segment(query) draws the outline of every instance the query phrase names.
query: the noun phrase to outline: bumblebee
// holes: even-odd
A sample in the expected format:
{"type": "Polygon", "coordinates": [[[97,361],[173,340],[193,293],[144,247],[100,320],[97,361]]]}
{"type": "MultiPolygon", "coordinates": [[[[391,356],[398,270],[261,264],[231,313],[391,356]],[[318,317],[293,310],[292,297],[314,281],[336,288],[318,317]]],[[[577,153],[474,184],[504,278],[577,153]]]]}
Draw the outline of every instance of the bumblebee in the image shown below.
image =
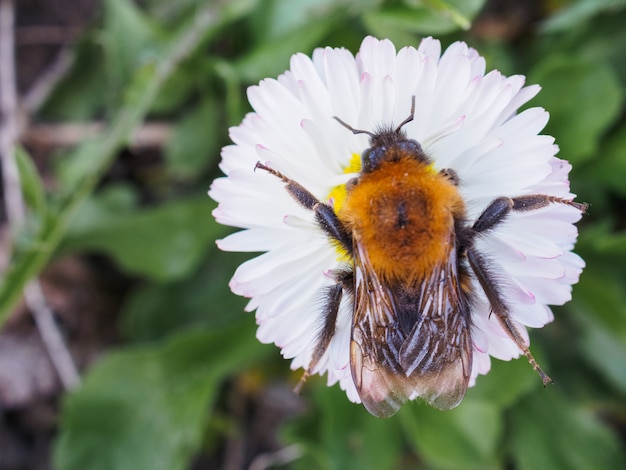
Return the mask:
{"type": "Polygon", "coordinates": [[[337,211],[328,203],[321,202],[303,186],[267,165],[258,162],[255,169],[265,170],[283,181],[287,191],[300,205],[313,212],[319,228],[350,257],[349,267],[333,272],[336,283],[324,293],[323,320],[310,365],[297,389],[314,370],[333,338],[340,304],[345,295],[351,300],[353,312],[350,345],[351,374],[362,403],[372,415],[389,418],[404,402],[419,396],[438,409],[450,409],[458,405],[466,393],[472,370],[473,351],[471,314],[477,282],[489,302],[492,313],[529,361],[546,386],[551,380],[534,359],[522,336],[510,318],[508,305],[490,266],[490,260],[474,247],[475,238],[503,223],[511,212],[533,211],[551,204],[571,205],[584,212],[586,205],[552,196],[540,194],[495,198],[475,220],[469,222],[464,201],[459,192],[460,179],[453,169],[435,170],[433,163],[416,140],[409,139],[402,128],[414,119],[415,101],[413,97],[409,116],[396,127],[385,127],[376,132],[355,129],[337,117],[337,122],[354,134],[367,134],[370,138],[369,147],[361,154],[361,174],[346,184],[346,199],[337,211]]]}

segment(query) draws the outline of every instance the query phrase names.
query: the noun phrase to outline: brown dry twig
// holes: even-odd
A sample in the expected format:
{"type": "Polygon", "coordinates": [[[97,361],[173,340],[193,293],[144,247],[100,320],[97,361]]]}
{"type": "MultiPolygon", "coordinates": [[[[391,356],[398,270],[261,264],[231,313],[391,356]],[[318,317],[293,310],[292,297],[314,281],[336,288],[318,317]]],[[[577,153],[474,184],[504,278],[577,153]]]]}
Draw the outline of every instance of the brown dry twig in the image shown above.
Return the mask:
{"type": "MultiPolygon", "coordinates": [[[[15,158],[15,144],[19,135],[18,102],[16,87],[14,33],[15,11],[13,0],[0,0],[0,117],[0,155],[2,166],[4,193],[9,224],[13,227],[19,226],[25,219],[25,207],[20,184],[20,179],[15,158]]],[[[25,288],[25,300],[33,315],[44,344],[65,389],[72,389],[80,383],[80,378],[73,360],[55,323],[53,315],[47,304],[38,280],[33,280],[25,288]]]]}
{"type": "MultiPolygon", "coordinates": [[[[20,137],[21,142],[26,145],[46,149],[51,149],[71,147],[76,145],[88,138],[95,137],[103,133],[106,129],[105,123],[89,122],[87,123],[67,123],[33,124],[24,129],[20,137]]],[[[128,144],[133,148],[161,148],[168,141],[172,134],[173,128],[171,124],[163,122],[150,122],[142,124],[133,135],[132,141],[128,144]]]]}
{"type": "Polygon", "coordinates": [[[0,150],[2,158],[2,166],[7,216],[11,221],[20,222],[25,212],[24,204],[21,194],[18,171],[15,158],[14,142],[18,132],[16,119],[18,111],[17,102],[17,94],[15,82],[14,37],[13,31],[14,25],[14,6],[12,0],[0,0],[0,138],[0,150]]]}

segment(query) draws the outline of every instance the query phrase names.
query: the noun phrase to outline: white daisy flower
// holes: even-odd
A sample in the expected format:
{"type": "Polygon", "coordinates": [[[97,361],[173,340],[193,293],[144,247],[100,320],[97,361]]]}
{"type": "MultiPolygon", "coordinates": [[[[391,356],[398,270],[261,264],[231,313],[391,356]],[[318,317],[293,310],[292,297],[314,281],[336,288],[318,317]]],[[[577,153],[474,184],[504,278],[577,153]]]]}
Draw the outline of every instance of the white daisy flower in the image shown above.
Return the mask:
{"type": "MultiPolygon", "coordinates": [[[[213,214],[219,223],[244,229],[217,242],[222,251],[266,252],[240,265],[229,284],[234,293],[250,298],[247,310],[256,312],[259,341],[276,344],[294,368],[327,376],[329,385],[337,382],[353,402],[363,401],[372,414],[388,417],[406,400],[421,396],[439,408],[455,407],[479,374],[489,372],[491,356],[507,361],[529,351],[526,327],[538,328],[554,319],[549,306],[566,303],[585,263],[572,250],[578,233],[575,226],[585,206],[573,203],[568,181],[569,163],[554,157],[558,150],[552,137],[539,134],[548,121],[548,113],[540,107],[517,111],[540,91],[537,85],[525,86],[523,76],[506,77],[497,71],[485,72],[485,59],[463,42],[454,43],[442,54],[439,41],[425,38],[417,49],[408,46],[397,53],[391,41],[366,37],[356,57],[344,49],[315,49],[312,58],[298,53],[291,58],[290,69],[276,79],[266,79],[247,91],[253,110],[230,134],[234,144],[223,148],[220,169],[227,175],[214,181],[209,194],[219,205],[213,214]],[[377,133],[386,132],[397,141],[414,142],[409,149],[417,155],[423,150],[425,172],[462,199],[453,212],[456,223],[447,233],[457,232],[447,256],[452,261],[452,279],[445,269],[433,284],[441,285],[412,298],[428,312],[393,312],[406,323],[401,343],[368,352],[366,343],[387,341],[363,327],[353,334],[355,321],[381,321],[384,308],[372,301],[359,300],[360,283],[381,281],[383,301],[399,286],[414,292],[436,276],[427,274],[416,275],[422,283],[392,278],[397,274],[358,273],[378,265],[360,252],[364,238],[354,222],[343,216],[342,207],[353,187],[345,183],[364,174],[360,155],[371,146],[375,150],[377,133]],[[346,228],[349,240],[343,244],[318,222],[315,209],[287,190],[285,182],[296,182],[330,211],[331,225],[346,228]],[[440,293],[451,295],[450,322],[462,319],[468,340],[442,335],[434,307],[440,293]],[[422,315],[430,314],[435,333],[426,340],[434,350],[412,351],[423,339],[413,332],[422,315]],[[458,364],[436,363],[447,341],[459,341],[450,353],[458,364]],[[491,204],[498,197],[517,205],[501,217],[491,204]],[[482,229],[474,223],[488,207],[487,215],[493,227],[482,229]],[[339,281],[342,293],[334,303],[330,298],[339,281]],[[479,269],[494,286],[490,297],[479,269]],[[391,369],[402,378],[377,372],[376,367],[391,369]],[[392,365],[380,354],[396,355],[392,365]],[[399,356],[410,355],[411,367],[399,356]],[[407,120],[414,102],[413,120],[407,120]],[[471,264],[472,253],[481,255],[471,264]]],[[[390,246],[399,243],[398,233],[387,233],[390,246]]],[[[385,198],[381,185],[371,197],[385,198]]],[[[396,299],[397,310],[411,302],[396,299]]]]}

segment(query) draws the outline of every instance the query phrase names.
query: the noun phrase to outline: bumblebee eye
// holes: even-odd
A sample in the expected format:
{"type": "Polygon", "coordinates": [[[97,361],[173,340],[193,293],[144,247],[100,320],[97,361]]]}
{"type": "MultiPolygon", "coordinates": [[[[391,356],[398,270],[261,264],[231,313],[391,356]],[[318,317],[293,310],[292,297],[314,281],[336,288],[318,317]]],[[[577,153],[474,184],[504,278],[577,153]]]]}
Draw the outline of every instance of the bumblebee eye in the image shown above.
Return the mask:
{"type": "Polygon", "coordinates": [[[386,149],[383,147],[371,147],[364,150],[361,155],[362,168],[362,172],[366,173],[371,171],[378,167],[385,153],[386,149]]]}

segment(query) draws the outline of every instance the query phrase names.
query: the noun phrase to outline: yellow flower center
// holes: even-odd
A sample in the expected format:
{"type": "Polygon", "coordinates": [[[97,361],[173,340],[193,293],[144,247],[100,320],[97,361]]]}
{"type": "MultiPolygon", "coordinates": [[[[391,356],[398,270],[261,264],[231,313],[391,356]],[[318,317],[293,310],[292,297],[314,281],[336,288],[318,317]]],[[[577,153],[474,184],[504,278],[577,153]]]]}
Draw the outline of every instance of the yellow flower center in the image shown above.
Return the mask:
{"type": "MultiPolygon", "coordinates": [[[[334,210],[335,214],[339,214],[339,212],[344,203],[347,196],[346,184],[340,184],[331,189],[328,195],[328,199],[334,210]]],[[[360,173],[361,169],[361,157],[358,153],[353,153],[349,163],[344,169],[343,174],[360,173]]],[[[338,254],[337,261],[342,262],[350,262],[351,258],[344,248],[338,243],[333,243],[338,254]]]]}
{"type": "MultiPolygon", "coordinates": [[[[342,184],[332,188],[328,195],[328,199],[333,207],[336,214],[338,214],[347,196],[346,185],[342,184]]],[[[353,152],[349,164],[344,169],[343,174],[360,173],[361,169],[361,158],[359,154],[353,152]]]]}

